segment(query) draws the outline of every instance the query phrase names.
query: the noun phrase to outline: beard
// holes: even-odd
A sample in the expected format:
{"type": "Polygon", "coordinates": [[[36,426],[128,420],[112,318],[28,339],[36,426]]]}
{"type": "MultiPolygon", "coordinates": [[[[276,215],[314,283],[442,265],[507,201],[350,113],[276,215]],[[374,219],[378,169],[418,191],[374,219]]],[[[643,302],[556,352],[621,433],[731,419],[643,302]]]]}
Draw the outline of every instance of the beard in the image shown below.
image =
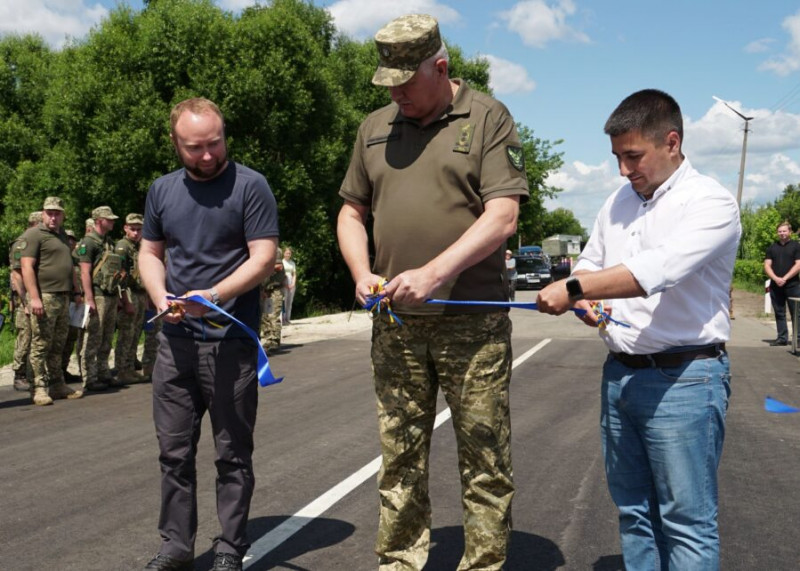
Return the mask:
{"type": "Polygon", "coordinates": [[[218,176],[222,171],[226,165],[228,157],[224,156],[217,159],[213,165],[201,166],[197,163],[193,164],[182,161],[185,169],[197,180],[205,181],[206,180],[210,180],[218,176]]]}

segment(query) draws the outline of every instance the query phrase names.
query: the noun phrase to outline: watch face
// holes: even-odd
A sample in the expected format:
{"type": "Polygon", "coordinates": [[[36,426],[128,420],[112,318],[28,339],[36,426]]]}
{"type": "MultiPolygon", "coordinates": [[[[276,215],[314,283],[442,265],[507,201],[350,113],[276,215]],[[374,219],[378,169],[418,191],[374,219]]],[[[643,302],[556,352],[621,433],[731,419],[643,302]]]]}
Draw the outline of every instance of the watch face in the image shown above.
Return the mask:
{"type": "Polygon", "coordinates": [[[566,281],[566,286],[567,290],[570,297],[582,297],[583,293],[581,285],[577,278],[572,278],[566,281]]]}

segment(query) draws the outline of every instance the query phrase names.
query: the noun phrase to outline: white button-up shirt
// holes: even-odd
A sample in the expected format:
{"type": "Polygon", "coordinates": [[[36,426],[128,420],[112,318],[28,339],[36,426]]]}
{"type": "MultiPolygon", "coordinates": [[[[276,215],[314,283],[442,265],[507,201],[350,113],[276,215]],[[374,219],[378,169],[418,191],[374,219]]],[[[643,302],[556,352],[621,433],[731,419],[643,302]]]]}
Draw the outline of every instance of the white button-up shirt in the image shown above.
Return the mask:
{"type": "Polygon", "coordinates": [[[621,264],[629,270],[646,293],[645,297],[605,300],[606,305],[612,308],[612,318],[631,324],[631,329],[612,324],[600,332],[611,351],[635,354],[655,353],[674,347],[726,342],[730,337],[729,292],[738,244],[741,233],[739,210],[731,193],[710,177],[699,174],[685,157],[680,167],[655,192],[651,199],[645,200],[627,183],[611,195],[598,214],[590,239],[573,270],[595,271],[621,264]]]}

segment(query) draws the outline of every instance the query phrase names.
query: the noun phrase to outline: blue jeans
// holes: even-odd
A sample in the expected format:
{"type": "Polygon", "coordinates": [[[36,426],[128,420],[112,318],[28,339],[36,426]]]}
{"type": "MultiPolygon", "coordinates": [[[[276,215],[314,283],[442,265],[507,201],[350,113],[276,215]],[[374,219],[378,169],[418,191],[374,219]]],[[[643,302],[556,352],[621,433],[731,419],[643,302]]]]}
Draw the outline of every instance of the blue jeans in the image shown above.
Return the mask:
{"type": "Polygon", "coordinates": [[[602,391],[601,426],[607,479],[610,493],[619,510],[619,528],[624,562],[628,571],[661,570],[687,571],[719,569],[718,498],[717,470],[721,456],[725,429],[725,418],[730,392],[729,357],[724,353],[716,358],[688,361],[675,368],[628,368],[610,355],[604,365],[602,391]]]}

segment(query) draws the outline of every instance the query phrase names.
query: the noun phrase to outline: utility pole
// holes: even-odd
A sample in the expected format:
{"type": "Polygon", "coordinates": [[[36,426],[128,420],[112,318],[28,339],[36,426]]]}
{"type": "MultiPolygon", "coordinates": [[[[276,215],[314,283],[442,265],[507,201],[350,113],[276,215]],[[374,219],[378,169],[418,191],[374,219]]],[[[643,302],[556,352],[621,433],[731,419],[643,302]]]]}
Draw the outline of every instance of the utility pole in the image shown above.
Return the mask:
{"type": "Polygon", "coordinates": [[[747,117],[733,107],[727,102],[715,96],[711,96],[717,101],[721,102],[738,116],[745,121],[743,141],[740,164],[737,194],[737,203],[741,208],[741,202],[743,189],[743,185],[745,166],[747,142],[749,128],[749,121],[755,117],[747,117]]]}

